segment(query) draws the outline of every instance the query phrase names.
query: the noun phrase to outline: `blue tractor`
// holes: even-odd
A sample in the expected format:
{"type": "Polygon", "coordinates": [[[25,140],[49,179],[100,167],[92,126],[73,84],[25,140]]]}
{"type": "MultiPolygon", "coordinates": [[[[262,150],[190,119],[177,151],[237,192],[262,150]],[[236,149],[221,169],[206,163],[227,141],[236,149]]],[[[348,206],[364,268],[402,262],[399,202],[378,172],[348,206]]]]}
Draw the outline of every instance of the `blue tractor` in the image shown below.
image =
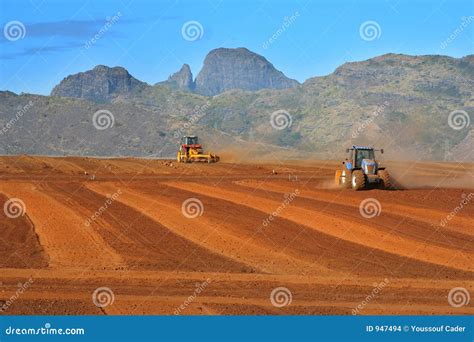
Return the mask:
{"type": "Polygon", "coordinates": [[[375,151],[380,151],[383,155],[384,149],[376,150],[372,147],[354,145],[346,150],[347,153],[350,153],[350,157],[345,159],[342,163],[341,168],[336,171],[335,176],[336,185],[345,188],[351,188],[355,190],[360,190],[365,189],[372,185],[382,189],[390,189],[392,186],[388,171],[377,162],[375,158],[375,151]]]}

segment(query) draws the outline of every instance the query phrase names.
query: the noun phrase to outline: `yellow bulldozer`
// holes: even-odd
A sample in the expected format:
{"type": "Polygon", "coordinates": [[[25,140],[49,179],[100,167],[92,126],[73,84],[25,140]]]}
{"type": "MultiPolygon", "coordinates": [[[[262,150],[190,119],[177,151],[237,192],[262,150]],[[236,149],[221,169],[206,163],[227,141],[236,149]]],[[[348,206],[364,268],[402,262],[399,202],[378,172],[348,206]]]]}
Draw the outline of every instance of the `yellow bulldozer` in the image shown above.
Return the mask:
{"type": "Polygon", "coordinates": [[[179,149],[177,153],[177,163],[198,162],[206,162],[211,163],[219,161],[219,156],[211,153],[204,153],[201,144],[199,144],[197,136],[186,136],[182,137],[179,149]]]}

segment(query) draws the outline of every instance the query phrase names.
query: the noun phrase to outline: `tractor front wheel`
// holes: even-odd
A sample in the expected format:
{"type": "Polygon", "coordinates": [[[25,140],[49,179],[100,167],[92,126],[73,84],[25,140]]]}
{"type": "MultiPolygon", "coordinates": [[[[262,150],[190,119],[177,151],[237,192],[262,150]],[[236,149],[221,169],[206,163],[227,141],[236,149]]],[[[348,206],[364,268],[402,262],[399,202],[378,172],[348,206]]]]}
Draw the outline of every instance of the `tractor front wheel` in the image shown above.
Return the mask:
{"type": "Polygon", "coordinates": [[[352,172],[351,185],[352,183],[352,189],[357,190],[361,190],[365,188],[366,184],[366,179],[364,173],[360,170],[356,170],[352,172]]]}
{"type": "Polygon", "coordinates": [[[378,171],[378,175],[380,178],[380,185],[382,189],[391,189],[392,187],[390,176],[387,170],[380,170],[378,171]]]}

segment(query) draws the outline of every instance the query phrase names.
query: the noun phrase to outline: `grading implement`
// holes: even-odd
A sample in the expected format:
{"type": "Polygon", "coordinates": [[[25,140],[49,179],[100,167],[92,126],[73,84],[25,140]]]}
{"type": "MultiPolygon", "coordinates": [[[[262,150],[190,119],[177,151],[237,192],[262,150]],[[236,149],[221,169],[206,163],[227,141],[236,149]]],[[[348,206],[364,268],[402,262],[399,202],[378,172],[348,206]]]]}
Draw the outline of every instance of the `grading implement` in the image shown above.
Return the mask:
{"type": "Polygon", "coordinates": [[[202,145],[198,143],[198,136],[185,136],[181,138],[181,143],[177,155],[177,160],[179,163],[196,162],[206,162],[211,163],[219,161],[219,156],[215,155],[211,153],[203,153],[202,145]]]}
{"type": "Polygon", "coordinates": [[[385,168],[380,166],[379,162],[375,161],[375,151],[380,151],[383,155],[383,149],[377,150],[371,147],[361,146],[355,146],[355,145],[345,151],[351,154],[349,158],[344,160],[340,169],[335,172],[335,184],[344,188],[351,188],[355,190],[361,190],[367,188],[371,185],[375,185],[383,189],[390,189],[392,186],[389,173],[385,168]]]}

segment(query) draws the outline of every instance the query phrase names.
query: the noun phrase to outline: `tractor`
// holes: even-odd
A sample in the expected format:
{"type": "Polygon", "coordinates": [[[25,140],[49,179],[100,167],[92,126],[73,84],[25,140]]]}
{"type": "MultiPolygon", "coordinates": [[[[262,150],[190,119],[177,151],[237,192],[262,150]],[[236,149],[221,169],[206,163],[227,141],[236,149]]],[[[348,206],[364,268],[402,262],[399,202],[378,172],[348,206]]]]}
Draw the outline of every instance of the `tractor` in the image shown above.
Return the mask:
{"type": "Polygon", "coordinates": [[[344,160],[340,169],[335,172],[335,184],[343,188],[351,188],[355,190],[360,190],[368,188],[370,185],[374,185],[382,189],[390,189],[392,186],[390,176],[387,170],[378,163],[375,158],[375,151],[380,151],[383,155],[384,149],[376,150],[372,147],[360,146],[354,146],[346,150],[346,153],[350,153],[350,157],[344,160]]]}
{"type": "Polygon", "coordinates": [[[219,156],[215,155],[211,153],[203,153],[202,145],[198,143],[198,136],[185,136],[181,138],[181,143],[177,155],[177,162],[180,163],[194,162],[201,161],[210,163],[219,161],[219,156]]]}

